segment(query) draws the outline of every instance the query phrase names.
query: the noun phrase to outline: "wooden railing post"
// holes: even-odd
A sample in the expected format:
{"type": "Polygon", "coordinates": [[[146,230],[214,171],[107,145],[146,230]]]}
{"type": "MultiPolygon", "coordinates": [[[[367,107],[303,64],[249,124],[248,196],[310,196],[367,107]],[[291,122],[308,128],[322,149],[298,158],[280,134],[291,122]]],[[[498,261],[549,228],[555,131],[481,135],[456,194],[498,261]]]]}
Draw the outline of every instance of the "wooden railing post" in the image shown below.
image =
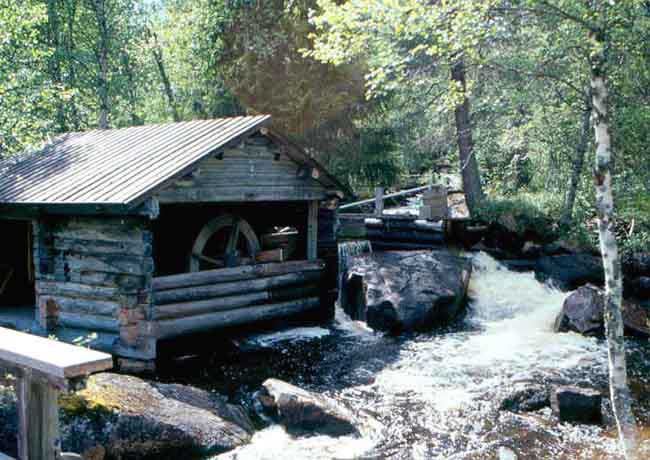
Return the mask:
{"type": "Polygon", "coordinates": [[[380,218],[383,214],[384,208],[384,188],[382,187],[376,187],[375,190],[375,215],[380,218]]]}
{"type": "MultiPolygon", "coordinates": [[[[78,384],[90,374],[113,368],[113,360],[111,355],[0,327],[0,366],[16,377],[16,387],[18,422],[18,460],[63,460],[77,457],[61,453],[61,444],[58,413],[58,398],[61,391],[73,391],[78,388],[78,384]]],[[[0,459],[6,459],[6,455],[0,453],[0,459]]]]}
{"type": "Polygon", "coordinates": [[[32,378],[31,371],[24,371],[17,381],[17,405],[19,433],[18,438],[18,448],[19,460],[59,460],[61,455],[58,412],[58,404],[59,390],[45,381],[32,378]]]}

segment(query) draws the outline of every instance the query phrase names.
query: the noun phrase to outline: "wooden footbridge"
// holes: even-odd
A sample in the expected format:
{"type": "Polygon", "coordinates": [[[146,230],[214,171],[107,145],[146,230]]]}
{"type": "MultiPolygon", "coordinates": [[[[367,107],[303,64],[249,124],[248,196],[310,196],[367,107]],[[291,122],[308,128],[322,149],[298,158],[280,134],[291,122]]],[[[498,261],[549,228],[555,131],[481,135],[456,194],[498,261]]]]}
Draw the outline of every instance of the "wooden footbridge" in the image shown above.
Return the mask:
{"type": "Polygon", "coordinates": [[[368,239],[376,249],[410,250],[428,249],[446,244],[467,232],[471,220],[462,191],[450,190],[442,186],[426,185],[386,194],[381,186],[375,189],[375,197],[339,206],[339,219],[340,225],[338,234],[341,239],[368,239]],[[419,206],[398,206],[387,210],[386,201],[416,196],[421,195],[419,206]],[[352,213],[353,208],[363,212],[352,213]],[[372,212],[367,212],[370,207],[372,212]]]}

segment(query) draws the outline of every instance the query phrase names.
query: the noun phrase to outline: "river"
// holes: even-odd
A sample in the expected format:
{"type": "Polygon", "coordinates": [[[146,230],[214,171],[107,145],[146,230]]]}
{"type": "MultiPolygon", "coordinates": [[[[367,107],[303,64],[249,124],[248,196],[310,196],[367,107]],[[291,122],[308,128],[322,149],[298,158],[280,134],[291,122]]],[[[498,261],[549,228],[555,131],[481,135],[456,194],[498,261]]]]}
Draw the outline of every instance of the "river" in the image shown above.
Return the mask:
{"type": "MultiPolygon", "coordinates": [[[[279,426],[273,424],[260,430],[249,445],[215,458],[220,460],[267,459],[476,459],[618,459],[613,421],[607,418],[603,427],[559,424],[548,409],[528,414],[516,414],[499,410],[500,400],[513,389],[530,382],[553,384],[578,384],[606,390],[608,384],[605,342],[571,333],[559,334],[552,332],[552,325],[566,295],[536,281],[533,273],[511,272],[483,252],[472,255],[474,271],[470,285],[470,301],[466,317],[448,329],[396,338],[376,334],[338,312],[336,320],[329,328],[303,328],[283,333],[252,337],[206,360],[179,362],[174,365],[174,380],[203,386],[229,395],[232,400],[248,405],[263,379],[275,377],[327,395],[357,414],[362,434],[360,438],[318,436],[294,439],[279,426]]],[[[650,382],[650,348],[647,341],[628,340],[632,388],[639,402],[635,407],[644,427],[650,419],[650,382]]]]}

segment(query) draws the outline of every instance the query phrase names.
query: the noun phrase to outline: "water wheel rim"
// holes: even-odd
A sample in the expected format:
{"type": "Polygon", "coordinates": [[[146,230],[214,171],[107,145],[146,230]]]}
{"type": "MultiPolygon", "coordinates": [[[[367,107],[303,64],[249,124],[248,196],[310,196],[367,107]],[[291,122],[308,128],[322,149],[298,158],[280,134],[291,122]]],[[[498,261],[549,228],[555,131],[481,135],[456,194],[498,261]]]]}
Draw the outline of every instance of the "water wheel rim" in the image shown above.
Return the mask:
{"type": "MultiPolygon", "coordinates": [[[[193,255],[202,255],[205,248],[209,241],[217,232],[226,227],[237,227],[239,236],[243,236],[246,242],[247,249],[250,255],[253,256],[260,251],[260,245],[258,237],[250,224],[244,219],[239,216],[229,214],[225,214],[211,220],[203,226],[192,247],[189,265],[190,272],[196,272],[201,270],[201,260],[193,255]]],[[[236,244],[237,239],[233,244],[230,240],[228,245],[236,244]]]]}

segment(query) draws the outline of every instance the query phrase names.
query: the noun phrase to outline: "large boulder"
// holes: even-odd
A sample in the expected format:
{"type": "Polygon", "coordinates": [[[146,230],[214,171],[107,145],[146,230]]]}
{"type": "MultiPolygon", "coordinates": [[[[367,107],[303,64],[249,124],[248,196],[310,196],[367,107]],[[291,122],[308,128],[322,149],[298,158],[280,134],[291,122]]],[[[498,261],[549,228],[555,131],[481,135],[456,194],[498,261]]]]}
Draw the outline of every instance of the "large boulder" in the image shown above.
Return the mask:
{"type": "MultiPolygon", "coordinates": [[[[556,318],[554,328],[556,332],[577,332],[584,335],[600,337],[604,336],[604,291],[592,285],[587,285],[579,288],[565,299],[562,309],[556,318]]],[[[626,334],[637,336],[650,336],[650,312],[642,306],[632,301],[625,300],[623,304],[623,316],[626,334]]]]}
{"type": "Polygon", "coordinates": [[[554,389],[551,394],[551,407],[554,414],[558,417],[561,422],[592,424],[600,424],[602,420],[602,396],[600,392],[596,390],[571,386],[562,386],[554,389]]]}
{"type": "MultiPolygon", "coordinates": [[[[135,377],[106,373],[90,376],[86,389],[76,394],[62,396],[60,401],[61,415],[61,434],[63,451],[80,453],[85,458],[100,459],[104,458],[137,459],[174,459],[225,452],[248,442],[253,432],[253,425],[243,408],[229,404],[220,396],[190,386],[149,382],[135,377]]],[[[15,399],[0,393],[0,451],[11,453],[15,447],[15,399]]]]}
{"type": "Polygon", "coordinates": [[[590,283],[600,285],[604,284],[604,273],[601,258],[590,254],[566,254],[564,255],[557,255],[540,257],[537,261],[535,269],[537,279],[542,282],[549,282],[561,290],[573,290],[585,284],[590,283]]]}
{"type": "Polygon", "coordinates": [[[472,265],[468,259],[454,255],[445,250],[403,252],[399,251],[377,252],[352,258],[348,263],[348,269],[344,277],[344,309],[353,319],[365,320],[370,327],[376,330],[395,332],[407,330],[423,330],[436,325],[444,325],[457,317],[464,306],[472,265]]]}
{"type": "Polygon", "coordinates": [[[322,395],[313,393],[277,379],[268,379],[263,384],[263,388],[257,395],[257,399],[266,414],[271,416],[284,426],[291,433],[296,435],[313,434],[324,434],[330,436],[359,435],[358,431],[353,421],[353,415],[347,410],[334,401],[322,395]]]}

